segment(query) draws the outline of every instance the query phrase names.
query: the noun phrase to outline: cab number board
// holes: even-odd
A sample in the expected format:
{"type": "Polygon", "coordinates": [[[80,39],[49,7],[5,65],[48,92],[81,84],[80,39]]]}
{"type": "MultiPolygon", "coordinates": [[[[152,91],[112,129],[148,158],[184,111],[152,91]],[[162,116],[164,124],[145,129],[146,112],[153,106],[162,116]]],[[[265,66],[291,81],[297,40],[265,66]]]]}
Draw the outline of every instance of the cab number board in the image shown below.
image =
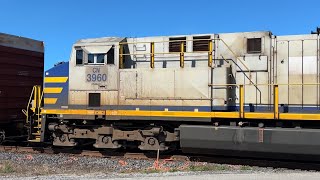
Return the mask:
{"type": "Polygon", "coordinates": [[[100,68],[93,68],[92,73],[88,73],[86,76],[87,83],[88,82],[100,82],[107,81],[107,75],[103,73],[100,73],[100,68]]]}

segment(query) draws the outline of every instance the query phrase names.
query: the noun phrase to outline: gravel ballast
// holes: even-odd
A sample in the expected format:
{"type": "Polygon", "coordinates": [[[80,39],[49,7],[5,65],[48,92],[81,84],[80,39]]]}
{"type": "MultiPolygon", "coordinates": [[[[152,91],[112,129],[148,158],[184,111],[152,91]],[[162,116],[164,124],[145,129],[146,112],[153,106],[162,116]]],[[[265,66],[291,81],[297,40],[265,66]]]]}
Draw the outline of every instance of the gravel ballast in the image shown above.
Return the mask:
{"type": "Polygon", "coordinates": [[[188,176],[208,174],[246,174],[283,173],[304,172],[306,171],[255,167],[240,165],[233,165],[199,162],[184,161],[182,160],[161,160],[157,163],[151,159],[129,159],[116,157],[116,158],[87,157],[70,155],[70,154],[34,154],[5,152],[0,152],[0,178],[11,178],[19,179],[23,178],[40,179],[46,178],[51,179],[76,179],[80,178],[89,179],[96,178],[98,179],[122,177],[120,178],[157,177],[162,176],[160,177],[188,176]]]}

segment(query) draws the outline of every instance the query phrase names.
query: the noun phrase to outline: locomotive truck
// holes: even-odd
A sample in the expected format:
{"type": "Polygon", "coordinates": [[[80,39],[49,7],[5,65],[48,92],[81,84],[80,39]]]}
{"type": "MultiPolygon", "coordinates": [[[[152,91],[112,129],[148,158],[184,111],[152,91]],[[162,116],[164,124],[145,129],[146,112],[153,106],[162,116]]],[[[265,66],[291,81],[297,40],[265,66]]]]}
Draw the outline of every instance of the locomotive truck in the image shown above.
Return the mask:
{"type": "Polygon", "coordinates": [[[48,143],[54,146],[73,147],[88,145],[98,149],[118,149],[132,147],[150,151],[157,150],[163,151],[179,149],[186,153],[199,153],[210,154],[227,152],[249,152],[262,153],[320,155],[320,107],[319,56],[320,42],[319,38],[320,28],[312,34],[276,36],[269,31],[230,33],[182,35],[132,38],[126,37],[108,37],[78,40],[72,47],[70,59],[44,72],[43,95],[41,85],[35,86],[26,112],[29,131],[29,141],[48,143]]]}

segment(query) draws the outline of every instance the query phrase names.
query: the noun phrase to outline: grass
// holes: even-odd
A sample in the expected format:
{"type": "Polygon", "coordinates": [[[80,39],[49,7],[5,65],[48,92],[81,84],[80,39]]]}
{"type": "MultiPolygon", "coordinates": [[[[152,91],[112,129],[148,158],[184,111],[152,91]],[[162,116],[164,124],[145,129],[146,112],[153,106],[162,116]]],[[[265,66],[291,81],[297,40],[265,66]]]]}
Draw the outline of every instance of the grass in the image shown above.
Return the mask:
{"type": "Polygon", "coordinates": [[[173,168],[168,171],[170,172],[175,172],[182,171],[176,168],[173,168]]]}
{"type": "Polygon", "coordinates": [[[190,171],[224,171],[231,170],[231,168],[227,165],[202,165],[194,166],[196,165],[192,165],[187,169],[190,171]]]}
{"type": "Polygon", "coordinates": [[[142,172],[148,174],[155,173],[159,173],[162,171],[158,169],[147,169],[142,172]]]}
{"type": "Polygon", "coordinates": [[[252,170],[254,169],[250,166],[244,165],[240,167],[240,171],[241,170],[245,171],[252,170]]]}
{"type": "Polygon", "coordinates": [[[13,166],[8,162],[3,162],[5,163],[1,164],[0,169],[0,173],[5,173],[3,174],[11,173],[15,172],[15,170],[13,166]]]}
{"type": "Polygon", "coordinates": [[[149,174],[153,173],[172,172],[177,172],[182,171],[186,172],[191,171],[191,172],[204,171],[213,171],[217,172],[222,171],[230,171],[234,169],[237,169],[243,171],[248,171],[253,169],[253,167],[244,165],[235,167],[229,165],[223,164],[215,164],[211,165],[205,164],[194,164],[184,169],[176,168],[171,168],[166,170],[160,169],[151,168],[149,169],[139,170],[123,171],[120,173],[142,173],[149,174]]]}

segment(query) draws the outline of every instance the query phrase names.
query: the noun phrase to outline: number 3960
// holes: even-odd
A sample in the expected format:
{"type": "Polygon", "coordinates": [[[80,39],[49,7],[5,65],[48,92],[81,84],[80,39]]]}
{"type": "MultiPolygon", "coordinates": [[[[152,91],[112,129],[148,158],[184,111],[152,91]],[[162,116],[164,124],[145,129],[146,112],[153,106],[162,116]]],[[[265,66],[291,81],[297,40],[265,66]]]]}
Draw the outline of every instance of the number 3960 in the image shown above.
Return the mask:
{"type": "Polygon", "coordinates": [[[107,79],[107,75],[105,74],[87,74],[87,81],[90,82],[97,82],[106,81],[107,79]]]}

